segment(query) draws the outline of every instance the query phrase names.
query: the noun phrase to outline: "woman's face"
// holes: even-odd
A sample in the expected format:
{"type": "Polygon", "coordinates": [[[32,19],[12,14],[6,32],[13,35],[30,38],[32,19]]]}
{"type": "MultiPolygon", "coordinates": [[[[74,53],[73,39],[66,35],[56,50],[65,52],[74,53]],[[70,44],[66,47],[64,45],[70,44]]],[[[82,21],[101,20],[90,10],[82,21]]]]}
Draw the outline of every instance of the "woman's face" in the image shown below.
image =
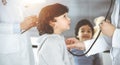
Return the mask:
{"type": "Polygon", "coordinates": [[[90,26],[86,25],[84,25],[79,28],[77,39],[78,37],[80,41],[83,41],[88,40],[92,38],[92,28],[91,30],[90,26]]]}
{"type": "Polygon", "coordinates": [[[70,29],[70,18],[69,18],[67,13],[64,13],[64,14],[57,17],[55,17],[56,22],[53,24],[55,24],[53,28],[54,28],[54,32],[57,32],[62,33],[62,32],[67,30],[70,29]]]}

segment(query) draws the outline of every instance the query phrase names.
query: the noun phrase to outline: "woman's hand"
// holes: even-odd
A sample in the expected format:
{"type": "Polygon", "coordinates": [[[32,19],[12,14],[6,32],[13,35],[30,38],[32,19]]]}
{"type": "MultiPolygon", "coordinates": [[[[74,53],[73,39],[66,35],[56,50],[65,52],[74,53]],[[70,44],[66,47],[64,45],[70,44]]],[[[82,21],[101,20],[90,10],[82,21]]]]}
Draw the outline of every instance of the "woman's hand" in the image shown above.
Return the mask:
{"type": "Polygon", "coordinates": [[[68,49],[76,48],[77,49],[81,50],[85,50],[85,46],[83,42],[81,42],[75,38],[70,38],[66,39],[66,44],[68,49]]]}
{"type": "Polygon", "coordinates": [[[101,25],[100,23],[100,28],[103,34],[108,35],[106,36],[112,37],[115,30],[115,26],[106,21],[107,22],[103,21],[101,25]]]}
{"type": "Polygon", "coordinates": [[[27,30],[33,27],[35,27],[38,21],[38,20],[37,16],[33,15],[35,16],[30,16],[25,18],[23,22],[21,22],[20,27],[21,25],[21,30],[27,30]]]}

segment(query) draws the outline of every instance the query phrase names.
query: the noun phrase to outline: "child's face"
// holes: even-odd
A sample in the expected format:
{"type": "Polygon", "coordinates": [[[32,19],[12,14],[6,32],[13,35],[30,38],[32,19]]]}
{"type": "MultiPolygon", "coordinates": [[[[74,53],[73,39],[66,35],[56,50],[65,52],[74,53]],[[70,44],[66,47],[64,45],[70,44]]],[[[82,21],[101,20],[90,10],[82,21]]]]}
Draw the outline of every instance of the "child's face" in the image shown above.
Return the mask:
{"type": "Polygon", "coordinates": [[[88,25],[84,25],[80,27],[78,32],[78,36],[77,36],[81,42],[82,41],[88,40],[92,38],[92,30],[88,25]]]}
{"type": "Polygon", "coordinates": [[[55,23],[54,28],[53,26],[54,30],[54,31],[58,31],[58,32],[62,33],[62,32],[67,30],[70,29],[70,18],[69,18],[67,13],[64,14],[57,17],[55,17],[56,22],[55,23]]]}

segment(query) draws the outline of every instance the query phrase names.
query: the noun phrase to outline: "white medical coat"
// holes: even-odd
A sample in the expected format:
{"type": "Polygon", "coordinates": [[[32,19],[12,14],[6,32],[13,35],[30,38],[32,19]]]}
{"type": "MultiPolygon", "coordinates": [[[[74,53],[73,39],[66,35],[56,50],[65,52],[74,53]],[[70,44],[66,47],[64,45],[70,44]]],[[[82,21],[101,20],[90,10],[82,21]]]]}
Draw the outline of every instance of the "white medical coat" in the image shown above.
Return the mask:
{"type": "Polygon", "coordinates": [[[34,56],[33,58],[34,54],[33,56],[32,46],[30,42],[30,40],[27,34],[27,32],[23,34],[20,34],[20,27],[19,23],[23,21],[24,17],[23,19],[21,7],[21,1],[23,0],[7,0],[7,4],[4,6],[0,0],[0,65],[32,65],[36,64],[34,62],[34,56]]]}
{"type": "MultiPolygon", "coordinates": [[[[119,16],[120,12],[119,14],[120,8],[120,4],[119,6],[120,0],[116,0],[113,12],[111,17],[112,23],[113,25],[117,27],[114,33],[112,38],[108,38],[107,36],[100,36],[93,47],[87,55],[91,55],[102,52],[106,50],[110,50],[110,52],[112,60],[112,65],[120,65],[120,22],[119,24],[120,20],[119,21],[120,17],[119,19],[120,14],[119,16]]],[[[92,43],[93,43],[94,39],[90,40],[83,42],[85,43],[86,51],[87,51],[92,43]]]]}

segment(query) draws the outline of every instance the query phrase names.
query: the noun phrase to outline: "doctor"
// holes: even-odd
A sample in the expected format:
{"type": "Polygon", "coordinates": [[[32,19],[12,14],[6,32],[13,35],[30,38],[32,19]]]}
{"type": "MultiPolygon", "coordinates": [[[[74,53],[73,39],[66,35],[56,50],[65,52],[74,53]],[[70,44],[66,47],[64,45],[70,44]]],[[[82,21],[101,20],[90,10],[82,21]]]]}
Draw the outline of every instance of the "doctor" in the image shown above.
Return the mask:
{"type": "MultiPolygon", "coordinates": [[[[119,13],[120,9],[120,0],[116,0],[115,3],[114,9],[111,17],[112,24],[111,24],[107,21],[108,22],[103,21],[102,25],[101,23],[100,26],[101,30],[104,35],[101,35],[98,39],[95,44],[92,48],[87,54],[88,56],[91,55],[102,52],[106,50],[110,50],[110,52],[112,60],[112,65],[120,65],[120,11],[119,13]]],[[[70,48],[76,48],[78,49],[87,51],[90,47],[94,40],[94,39],[81,42],[77,42],[79,41],[73,38],[71,38],[67,40],[67,45],[68,43],[67,47],[70,48]],[[73,43],[75,44],[70,44],[73,43]]]]}
{"type": "Polygon", "coordinates": [[[0,65],[33,65],[35,64],[34,59],[33,51],[32,50],[32,46],[30,42],[30,40],[27,34],[27,32],[23,34],[21,34],[21,30],[25,30],[34,26],[36,21],[35,16],[28,17],[28,18],[24,20],[22,13],[22,9],[21,11],[22,6],[21,1],[23,0],[0,0],[0,65]]]}

